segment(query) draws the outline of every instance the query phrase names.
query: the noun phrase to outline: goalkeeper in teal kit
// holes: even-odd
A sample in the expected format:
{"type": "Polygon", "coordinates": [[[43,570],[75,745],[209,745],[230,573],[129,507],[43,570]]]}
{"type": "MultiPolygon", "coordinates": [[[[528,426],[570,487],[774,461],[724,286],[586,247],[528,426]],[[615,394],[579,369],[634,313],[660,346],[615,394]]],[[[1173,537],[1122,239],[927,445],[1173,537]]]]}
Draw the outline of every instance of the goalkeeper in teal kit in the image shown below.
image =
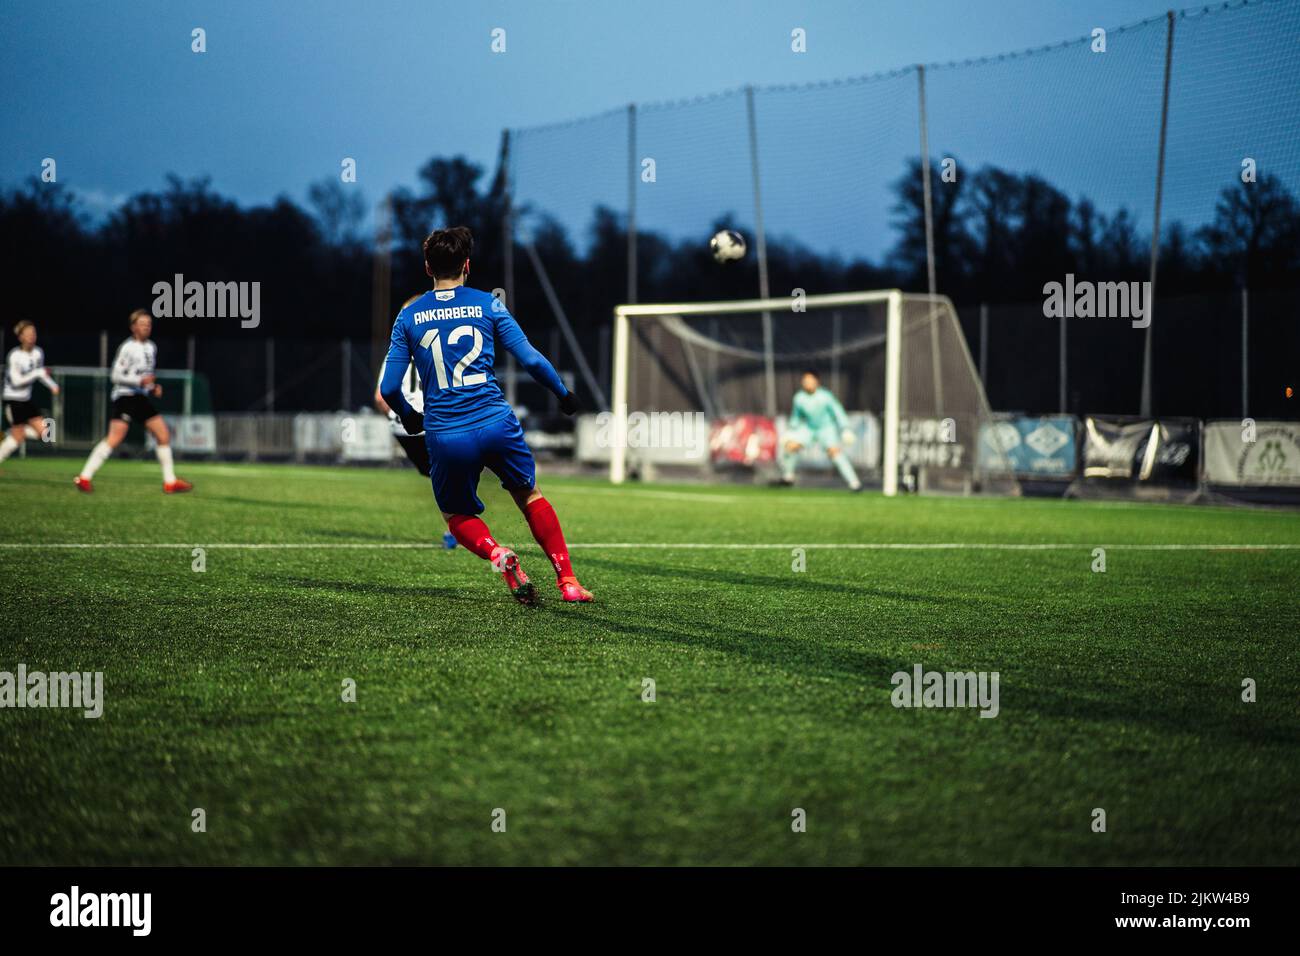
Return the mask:
{"type": "Polygon", "coordinates": [[[830,391],[821,386],[817,373],[808,370],[802,376],[801,389],[795,396],[779,457],[782,484],[793,485],[798,456],[807,446],[818,445],[823,448],[838,472],[852,491],[861,491],[861,483],[843,448],[853,442],[853,434],[848,428],[847,416],[841,404],[830,391]]]}

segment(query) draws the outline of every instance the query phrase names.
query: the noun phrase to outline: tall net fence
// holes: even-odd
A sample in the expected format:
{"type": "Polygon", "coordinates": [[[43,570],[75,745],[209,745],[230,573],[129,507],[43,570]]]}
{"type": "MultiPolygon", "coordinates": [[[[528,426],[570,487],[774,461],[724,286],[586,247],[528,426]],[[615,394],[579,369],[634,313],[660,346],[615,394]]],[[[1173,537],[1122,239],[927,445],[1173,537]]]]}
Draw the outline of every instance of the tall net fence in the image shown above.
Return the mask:
{"type": "MultiPolygon", "coordinates": [[[[1206,292],[1220,297],[1211,311],[1179,307],[1152,334],[1155,408],[1183,414],[1176,339],[1189,336],[1237,342],[1235,289],[1260,286],[1300,288],[1300,260],[1293,251],[1300,225],[1300,0],[1237,0],[1162,16],[1020,53],[918,67],[808,86],[749,88],[688,101],[634,105],[571,123],[511,131],[508,169],[517,241],[532,242],[544,225],[558,228],[578,258],[615,235],[638,250],[600,261],[628,271],[628,298],[645,302],[788,295],[896,285],[915,292],[927,289],[926,230],[931,232],[938,291],[956,301],[974,353],[980,303],[988,304],[990,358],[982,366],[991,397],[1015,391],[1014,376],[1041,378],[1043,387],[1013,400],[1038,412],[1060,411],[1060,325],[1042,316],[1043,286],[1071,274],[1100,281],[1148,281],[1160,191],[1157,302],[1206,292]],[[704,251],[709,234],[721,224],[741,229],[756,247],[740,266],[714,270],[704,251]],[[664,249],[699,251],[689,268],[664,269],[664,249]],[[921,158],[922,131],[928,139],[931,203],[926,217],[921,158]],[[606,209],[605,234],[594,228],[596,208],[606,209]]],[[[1086,330],[1077,320],[1067,328],[1064,364],[1081,386],[1085,375],[1106,382],[1105,394],[1135,413],[1143,385],[1145,336],[1122,321],[1086,330]]],[[[581,270],[554,282],[578,326],[601,327],[615,304],[579,292],[581,270]]],[[[1250,351],[1263,356],[1295,345],[1290,325],[1262,320],[1251,329],[1250,351]]],[[[1266,410],[1280,391],[1261,382],[1250,403],[1266,410]]],[[[1067,407],[1091,390],[1066,386],[1067,407]]]]}

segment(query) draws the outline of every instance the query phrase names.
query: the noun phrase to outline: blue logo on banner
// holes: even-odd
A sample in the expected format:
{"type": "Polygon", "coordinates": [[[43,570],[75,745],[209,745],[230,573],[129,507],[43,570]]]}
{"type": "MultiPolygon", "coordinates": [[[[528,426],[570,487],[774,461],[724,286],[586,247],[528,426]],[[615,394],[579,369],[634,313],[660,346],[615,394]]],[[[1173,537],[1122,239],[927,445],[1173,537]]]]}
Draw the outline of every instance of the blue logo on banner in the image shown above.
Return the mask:
{"type": "Polygon", "coordinates": [[[1013,418],[983,425],[980,429],[979,456],[981,469],[1006,472],[1029,476],[1071,476],[1076,470],[1076,420],[1070,416],[1013,418]]]}

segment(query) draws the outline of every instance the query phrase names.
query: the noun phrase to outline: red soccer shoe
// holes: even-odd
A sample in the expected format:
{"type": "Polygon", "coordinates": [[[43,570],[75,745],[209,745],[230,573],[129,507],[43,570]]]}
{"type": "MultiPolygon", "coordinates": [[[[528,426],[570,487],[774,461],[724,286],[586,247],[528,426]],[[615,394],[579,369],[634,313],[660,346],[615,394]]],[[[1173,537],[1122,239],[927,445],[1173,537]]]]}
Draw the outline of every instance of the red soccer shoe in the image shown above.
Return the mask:
{"type": "Polygon", "coordinates": [[[78,476],[74,478],[74,484],[79,491],[89,494],[93,492],[92,480],[78,476]]]}
{"type": "Polygon", "coordinates": [[[595,599],[592,593],[580,585],[575,577],[567,577],[556,583],[562,593],[563,600],[567,602],[591,602],[595,599]]]}
{"type": "Polygon", "coordinates": [[[165,494],[171,494],[190,491],[194,487],[191,483],[179,478],[171,482],[165,482],[163,485],[163,490],[165,494]]]}
{"type": "Polygon", "coordinates": [[[535,607],[538,603],[536,590],[521,567],[517,555],[505,547],[498,545],[492,552],[490,561],[494,569],[501,573],[514,599],[521,604],[530,607],[535,607]]]}

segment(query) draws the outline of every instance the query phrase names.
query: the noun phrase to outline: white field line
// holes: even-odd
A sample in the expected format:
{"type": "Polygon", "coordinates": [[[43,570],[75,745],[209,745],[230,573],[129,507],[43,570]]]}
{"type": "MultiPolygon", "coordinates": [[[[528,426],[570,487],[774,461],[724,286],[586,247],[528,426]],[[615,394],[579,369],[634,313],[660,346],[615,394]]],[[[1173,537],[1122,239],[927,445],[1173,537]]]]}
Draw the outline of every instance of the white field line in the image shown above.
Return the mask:
{"type": "MultiPolygon", "coordinates": [[[[1102,548],[1109,550],[1210,552],[1217,551],[1277,551],[1300,550],[1300,543],[1173,543],[1169,544],[1038,543],[973,542],[902,543],[880,542],[818,543],[797,542],[779,543],[638,542],[589,542],[569,544],[570,549],[611,550],[775,550],[804,549],[928,551],[962,550],[979,551],[1069,551],[1102,548]]],[[[0,542],[0,550],[92,550],[171,549],[294,550],[441,550],[443,546],[435,542],[334,542],[196,543],[104,542],[67,543],[0,542]]]]}
{"type": "Polygon", "coordinates": [[[638,489],[632,490],[605,488],[590,488],[574,489],[562,488],[561,491],[565,493],[571,492],[577,495],[614,495],[626,497],[651,498],[670,500],[701,502],[712,504],[721,503],[732,503],[739,499],[733,495],[702,492],[698,493],[660,490],[638,489]]]}

